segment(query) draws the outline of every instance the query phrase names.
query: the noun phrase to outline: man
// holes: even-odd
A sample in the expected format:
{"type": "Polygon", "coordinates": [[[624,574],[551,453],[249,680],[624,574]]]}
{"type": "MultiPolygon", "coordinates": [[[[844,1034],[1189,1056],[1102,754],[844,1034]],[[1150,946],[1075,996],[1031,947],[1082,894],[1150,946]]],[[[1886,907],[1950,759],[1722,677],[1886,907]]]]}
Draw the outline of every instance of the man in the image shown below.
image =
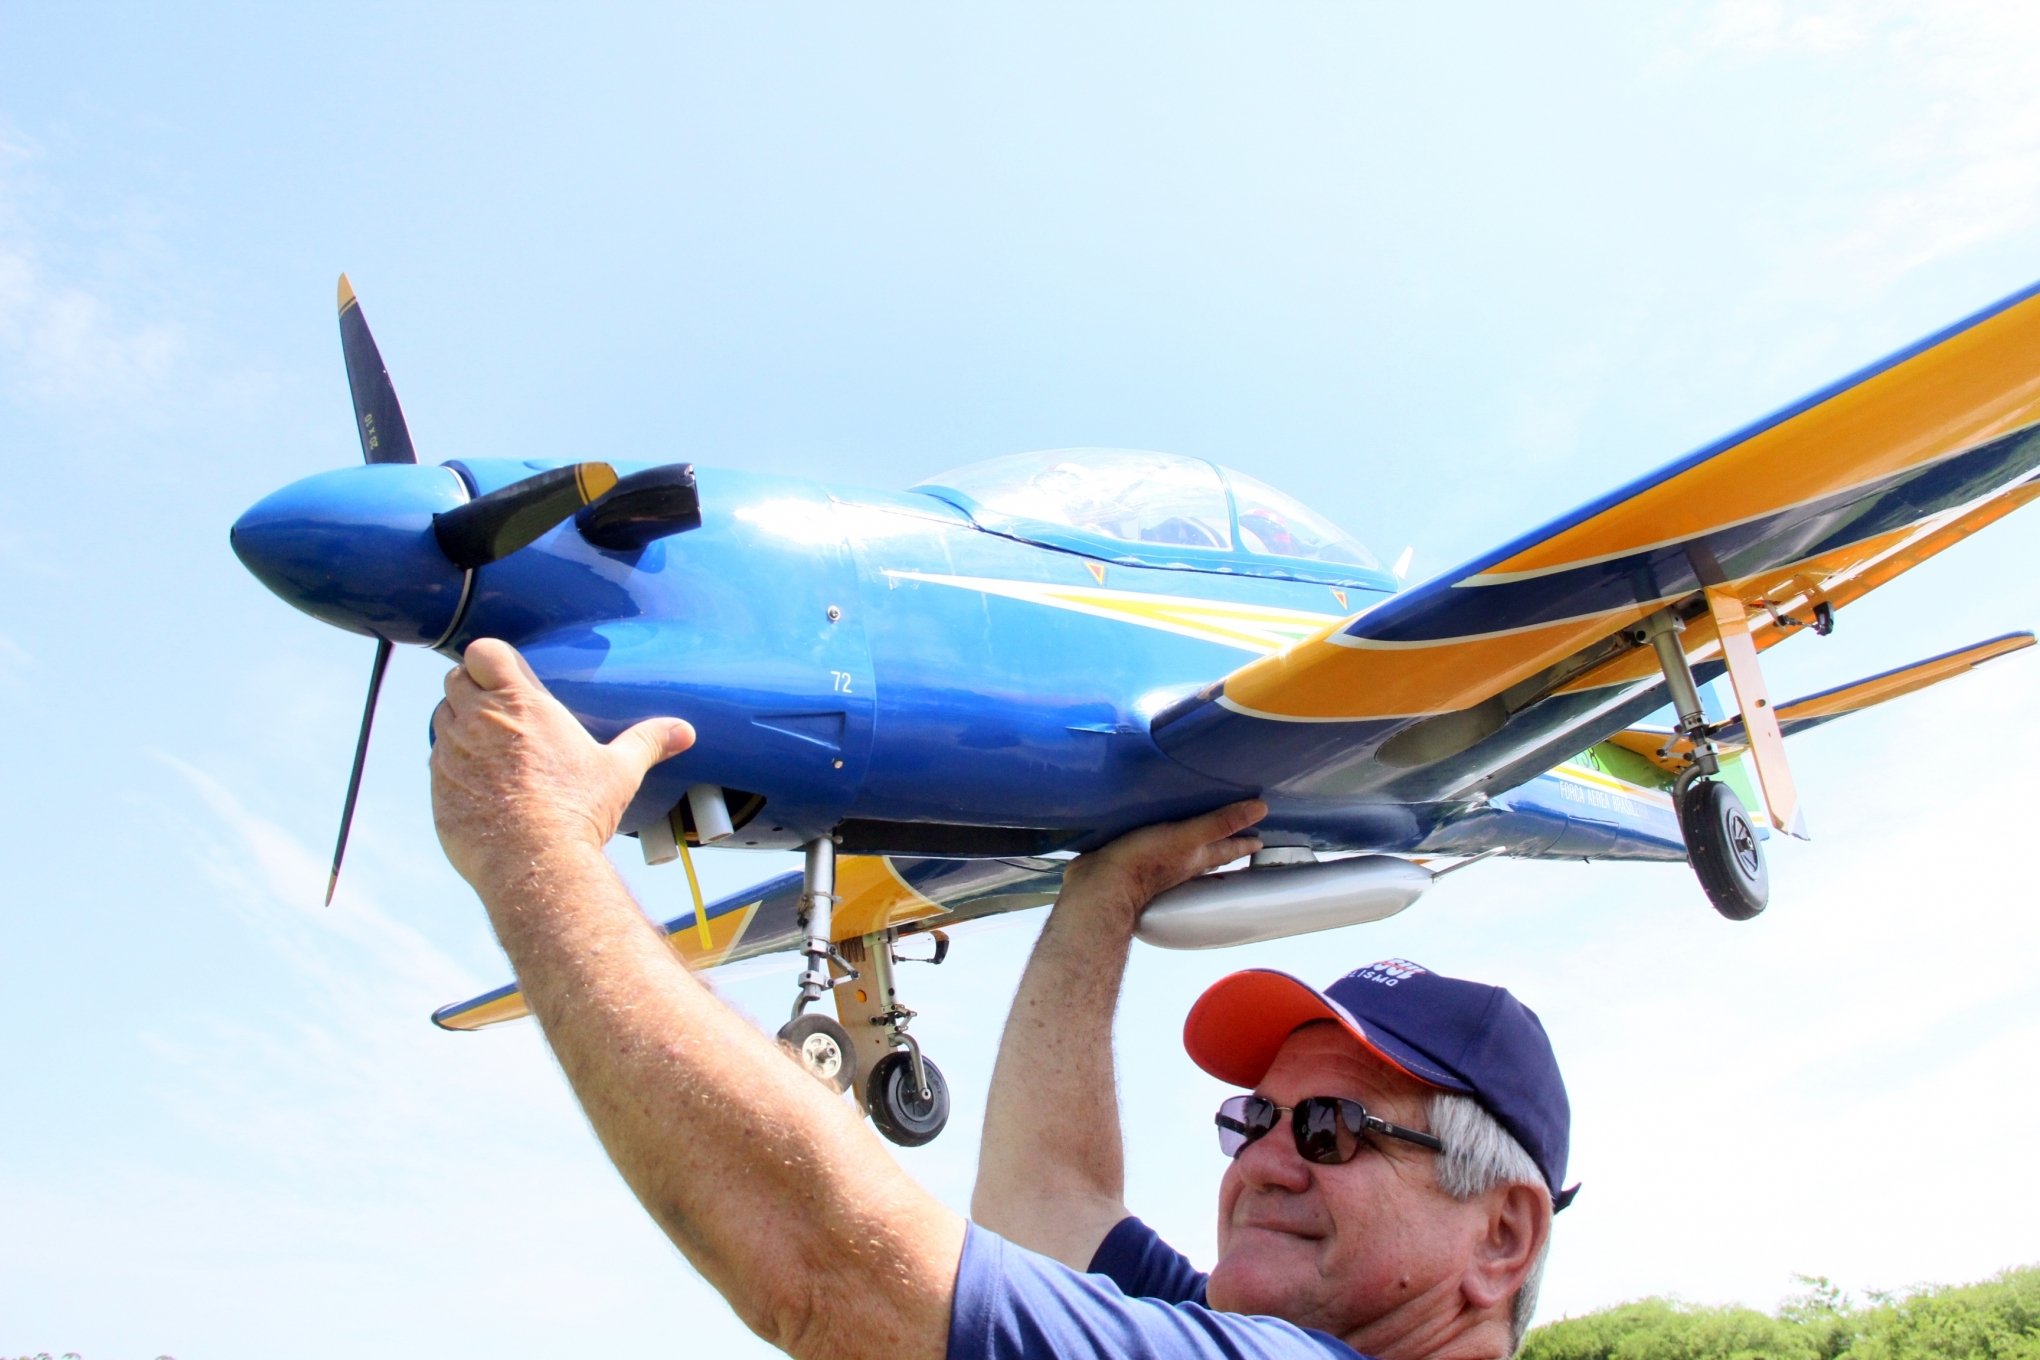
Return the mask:
{"type": "MultiPolygon", "coordinates": [[[[1215,1077],[1256,1092],[1224,1102],[1218,1118],[1221,1147],[1234,1158],[1220,1182],[1219,1259],[1208,1281],[1126,1211],[1111,1029],[1135,920],[1183,853],[1203,839],[1211,820],[1262,814],[1256,803],[1189,822],[1141,830],[1072,864],[1017,993],[989,1092],[973,1221],[1073,1267],[1108,1275],[1127,1295],[1280,1319],[1311,1331],[1323,1354],[1362,1352],[1389,1360],[1513,1355],[1530,1320],[1553,1214],[1573,1197],[1562,1190],[1570,1111],[1556,1062],[1538,1019],[1504,990],[1438,976],[1399,959],[1358,970],[1319,992],[1283,974],[1257,969],[1221,979],[1192,1007],[1183,1038],[1192,1058],[1215,1077]]],[[[1180,1338],[1173,1353],[1206,1353],[1180,1338]]]]}
{"type": "MultiPolygon", "coordinates": [[[[688,973],[618,880],[603,851],[646,770],[692,745],[693,731],[679,719],[649,719],[604,746],[593,741],[506,644],[479,639],[447,680],[432,761],[435,819],[449,859],[481,896],[539,1023],[611,1158],[657,1223],[756,1333],[797,1357],[896,1357],[1151,1354],[1321,1355],[1341,1343],[1280,1321],[1124,1294],[1117,1286],[971,1227],[910,1181],[856,1114],[688,973]]],[[[1412,1199],[1437,1173],[1396,1153],[1369,1154],[1336,1167],[1286,1162],[1280,1136],[1253,1138],[1227,1175],[1226,1201],[1239,1210],[1209,1295],[1214,1307],[1266,1307],[1307,1327],[1338,1319],[1305,1277],[1328,1263],[1391,1306],[1370,1309],[1349,1339],[1388,1338],[1383,1360],[1475,1354],[1486,1314],[1518,1287],[1541,1249],[1551,1207],[1518,1193],[1476,1195],[1463,1213],[1412,1199]],[[1284,1177],[1312,1218],[1271,1207],[1284,1177]],[[1390,1211],[1363,1227],[1354,1212],[1390,1211]]],[[[1137,1236],[1117,1207],[1117,1136],[1107,1158],[1095,1131],[1116,1126],[1109,1077],[1059,1113],[1014,1108],[1062,1084],[1019,1040],[1066,980],[1089,991],[1062,999],[1107,1028],[1132,919],[1154,894],[1252,850],[1257,805],[1245,804],[1132,836],[1076,864],[1029,975],[998,1066],[999,1112],[985,1135],[995,1170],[979,1191],[988,1209],[1061,1254],[1137,1236]],[[1055,1195],[1082,1203],[1090,1230],[1039,1232],[1013,1163],[1076,1133],[1078,1156],[1053,1155],[1055,1195]],[[1056,949],[1117,936],[1119,962],[1108,972],[1056,963],[1056,949]]],[[[1291,1107],[1318,1093],[1360,1097],[1405,1122],[1424,1118],[1411,1093],[1365,1065],[1332,1029],[1308,1027],[1284,1038],[1259,1092],[1291,1107]]],[[[1244,1138],[1266,1121],[1260,1107],[1240,1110],[1244,1138]]]]}

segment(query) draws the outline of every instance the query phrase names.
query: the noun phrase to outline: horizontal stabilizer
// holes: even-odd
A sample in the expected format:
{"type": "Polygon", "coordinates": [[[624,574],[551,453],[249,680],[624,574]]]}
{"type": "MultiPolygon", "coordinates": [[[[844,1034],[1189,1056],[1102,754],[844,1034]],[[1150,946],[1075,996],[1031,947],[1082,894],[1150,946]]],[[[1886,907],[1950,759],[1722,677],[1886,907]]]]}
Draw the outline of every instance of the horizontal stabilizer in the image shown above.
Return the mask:
{"type": "MultiPolygon", "coordinates": [[[[1776,709],[1779,724],[1787,736],[1959,676],[1989,661],[2034,645],[2036,634],[2028,631],[2007,634],[1814,694],[1792,700],[1776,709]]],[[[1724,738],[1740,743],[1743,733],[1739,722],[1723,730],[1724,738]]]]}
{"type": "MultiPolygon", "coordinates": [[[[1775,710],[1782,733],[1788,736],[1959,676],[1989,661],[2032,646],[2036,635],[2028,631],[2003,635],[1790,701],[1775,710]]],[[[1690,742],[1665,728],[1633,727],[1609,737],[1608,742],[1651,760],[1662,768],[1675,772],[1685,767],[1691,751],[1690,742]]],[[[1730,722],[1714,734],[1717,745],[1726,754],[1743,750],[1747,740],[1740,720],[1730,722]]]]}

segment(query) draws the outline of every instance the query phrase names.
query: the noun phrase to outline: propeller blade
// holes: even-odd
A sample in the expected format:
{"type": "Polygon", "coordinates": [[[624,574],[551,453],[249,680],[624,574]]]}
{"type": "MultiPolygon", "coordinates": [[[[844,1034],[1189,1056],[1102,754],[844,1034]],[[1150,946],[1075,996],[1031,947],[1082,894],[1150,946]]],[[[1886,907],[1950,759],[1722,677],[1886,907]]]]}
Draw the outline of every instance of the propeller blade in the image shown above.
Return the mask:
{"type": "Polygon", "coordinates": [[[350,283],[343,272],[338,283],[339,321],[344,355],[359,437],[366,463],[416,463],[416,456],[394,388],[350,283]]]}
{"type": "Polygon", "coordinates": [[[371,672],[365,705],[325,898],[325,905],[330,906],[335,893],[362,779],[376,704],[386,668],[393,651],[393,643],[379,637],[371,672]]]}
{"type": "Polygon", "coordinates": [[[518,481],[434,517],[433,528],[440,547],[455,566],[467,571],[494,561],[529,544],[616,485],[617,475],[608,463],[589,462],[550,470],[518,481]]]}

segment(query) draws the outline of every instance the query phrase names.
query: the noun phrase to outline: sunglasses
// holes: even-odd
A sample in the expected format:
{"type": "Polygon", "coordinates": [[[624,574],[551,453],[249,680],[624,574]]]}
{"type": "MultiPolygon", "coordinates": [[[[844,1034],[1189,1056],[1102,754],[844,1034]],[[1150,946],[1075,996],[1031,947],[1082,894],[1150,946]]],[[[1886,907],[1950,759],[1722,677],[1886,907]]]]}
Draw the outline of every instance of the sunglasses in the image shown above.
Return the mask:
{"type": "Polygon", "coordinates": [[[1215,1118],[1221,1150],[1229,1157],[1237,1157],[1247,1146],[1273,1130],[1285,1113],[1290,1115],[1296,1151],[1304,1160],[1321,1165],[1335,1165],[1349,1162],[1365,1144],[1367,1131],[1407,1141],[1441,1153],[1445,1146],[1436,1136],[1394,1124],[1369,1113],[1359,1101],[1327,1096],[1309,1097],[1288,1108],[1256,1094],[1231,1097],[1222,1103],[1215,1118]]]}

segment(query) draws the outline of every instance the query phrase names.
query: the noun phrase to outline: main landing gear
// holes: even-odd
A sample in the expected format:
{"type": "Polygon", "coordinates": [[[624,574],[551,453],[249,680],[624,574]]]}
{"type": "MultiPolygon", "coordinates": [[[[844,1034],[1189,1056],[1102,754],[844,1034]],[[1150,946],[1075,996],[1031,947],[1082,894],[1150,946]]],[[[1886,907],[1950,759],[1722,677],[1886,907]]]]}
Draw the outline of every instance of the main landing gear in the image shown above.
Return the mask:
{"type": "Polygon", "coordinates": [[[1677,639],[1685,623],[1668,608],[1645,620],[1638,635],[1654,649],[1666,679],[1678,718],[1676,731],[1692,744],[1692,763],[1678,775],[1673,788],[1675,810],[1693,869],[1711,903],[1727,920],[1747,920],[1763,912],[1768,900],[1768,876],[1757,831],[1735,791],[1718,780],[1719,761],[1689,663],[1677,639]]]}
{"type": "MultiPolygon", "coordinates": [[[[906,1029],[915,1012],[898,1003],[893,977],[897,931],[890,927],[847,941],[839,952],[832,939],[835,892],[835,843],[827,836],[807,843],[801,911],[806,962],[791,1020],[777,1032],[779,1040],[810,1073],[841,1091],[852,1090],[883,1136],[901,1146],[920,1146],[932,1140],[944,1127],[951,1111],[946,1081],[906,1029]],[[833,992],[838,1019],[808,1010],[825,992],[833,992]]],[[[940,963],[947,953],[947,937],[934,930],[935,953],[927,962],[940,963]]]]}

